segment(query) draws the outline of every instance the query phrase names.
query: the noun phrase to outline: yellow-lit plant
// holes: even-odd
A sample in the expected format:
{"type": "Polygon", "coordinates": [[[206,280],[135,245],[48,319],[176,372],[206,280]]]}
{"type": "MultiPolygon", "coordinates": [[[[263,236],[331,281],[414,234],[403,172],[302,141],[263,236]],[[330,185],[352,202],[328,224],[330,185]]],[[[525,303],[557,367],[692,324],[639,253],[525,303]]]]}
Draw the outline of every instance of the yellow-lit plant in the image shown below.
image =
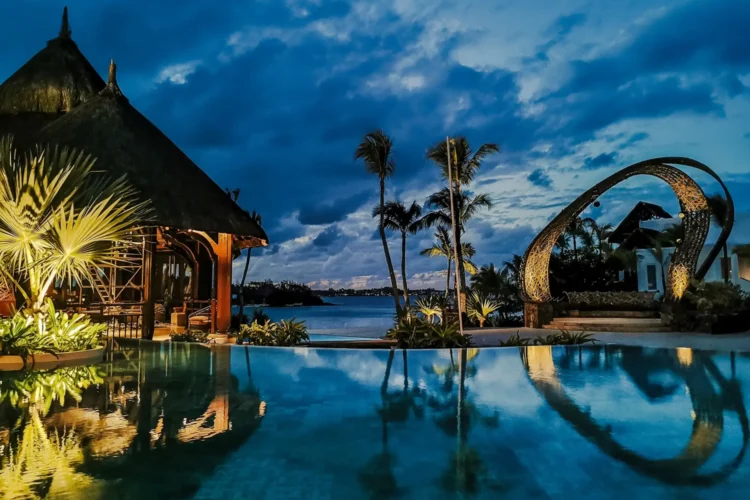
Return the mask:
{"type": "MultiPolygon", "coordinates": [[[[110,179],[93,169],[95,160],[81,152],[65,148],[39,147],[21,156],[13,147],[11,136],[0,140],[0,270],[6,279],[10,280],[25,298],[27,308],[36,313],[42,310],[46,294],[58,279],[82,281],[89,278],[102,267],[116,264],[120,258],[115,244],[127,245],[134,227],[148,217],[146,205],[138,201],[133,190],[124,178],[110,179]]],[[[39,316],[39,331],[43,330],[43,319],[39,316]]]]}
{"type": "Polygon", "coordinates": [[[500,304],[498,302],[488,298],[483,297],[477,292],[473,292],[468,303],[467,313],[469,317],[477,320],[481,329],[483,327],[489,316],[500,308],[500,304]]]}

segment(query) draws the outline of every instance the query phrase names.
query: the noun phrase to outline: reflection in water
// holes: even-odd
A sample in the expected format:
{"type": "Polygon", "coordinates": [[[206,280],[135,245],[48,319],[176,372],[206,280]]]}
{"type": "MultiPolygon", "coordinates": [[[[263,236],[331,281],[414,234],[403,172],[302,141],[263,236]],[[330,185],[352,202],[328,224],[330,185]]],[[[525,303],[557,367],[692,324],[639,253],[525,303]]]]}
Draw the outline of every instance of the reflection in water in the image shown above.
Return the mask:
{"type": "Polygon", "coordinates": [[[97,367],[59,369],[51,372],[0,373],[0,498],[259,498],[426,499],[561,498],[578,488],[590,498],[716,497],[733,498],[750,487],[750,469],[743,459],[750,434],[741,384],[748,382],[750,357],[697,351],[604,347],[542,347],[429,351],[335,350],[217,347],[183,344],[144,344],[144,348],[119,350],[97,367]]]}
{"type": "MultiPolygon", "coordinates": [[[[612,435],[611,428],[598,423],[587,410],[580,407],[567,395],[556,369],[556,361],[551,347],[530,347],[522,349],[521,353],[529,378],[551,407],[574,427],[576,431],[608,455],[627,464],[642,473],[669,484],[692,484],[706,486],[720,482],[735,471],[742,461],[750,436],[750,429],[739,383],[735,378],[725,378],[708,353],[682,348],[673,351],[624,348],[592,348],[588,351],[598,358],[617,354],[622,368],[642,393],[650,400],[660,399],[677,391],[678,384],[663,385],[653,382],[655,373],[669,372],[685,386],[691,398],[693,426],[691,435],[683,451],[672,459],[659,460],[643,457],[620,444],[612,435]],[[742,433],[742,446],[735,458],[725,465],[712,472],[701,473],[699,469],[711,458],[722,438],[725,411],[735,413],[740,422],[742,433]]],[[[581,359],[582,348],[564,348],[560,364],[571,370],[573,358],[581,359]]]]}
{"type": "Polygon", "coordinates": [[[156,346],[139,349],[127,349],[113,353],[112,362],[92,367],[60,368],[54,371],[3,374],[0,392],[3,460],[0,475],[0,498],[41,498],[70,495],[86,498],[108,497],[116,493],[116,498],[168,498],[188,495],[198,489],[201,477],[208,474],[227,453],[241,444],[260,424],[260,397],[251,382],[244,392],[237,391],[238,382],[229,370],[229,349],[212,351],[202,346],[156,346]],[[240,417],[237,424],[229,417],[240,417]]]}

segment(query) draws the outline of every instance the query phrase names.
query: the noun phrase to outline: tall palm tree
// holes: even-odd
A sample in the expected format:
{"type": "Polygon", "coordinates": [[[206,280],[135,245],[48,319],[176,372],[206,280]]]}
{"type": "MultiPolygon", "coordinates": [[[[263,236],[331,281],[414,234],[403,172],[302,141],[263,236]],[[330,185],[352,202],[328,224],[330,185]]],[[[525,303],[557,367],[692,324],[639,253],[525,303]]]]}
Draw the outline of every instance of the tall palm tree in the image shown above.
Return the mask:
{"type": "Polygon", "coordinates": [[[421,215],[423,210],[415,201],[407,208],[403,202],[397,201],[388,201],[384,207],[377,206],[373,211],[373,217],[381,216],[381,210],[383,214],[382,220],[386,229],[400,232],[402,237],[401,254],[401,270],[403,286],[404,301],[406,308],[410,307],[406,268],[406,246],[407,234],[416,234],[423,226],[421,215]]]}
{"type": "MultiPolygon", "coordinates": [[[[456,243],[458,247],[458,262],[456,266],[456,274],[462,290],[466,290],[466,281],[465,277],[466,267],[466,260],[462,257],[463,247],[461,237],[469,220],[477,214],[481,209],[488,209],[492,207],[492,202],[487,194],[474,195],[468,192],[454,193],[453,199],[456,218],[456,243]]],[[[428,197],[427,204],[432,210],[423,217],[425,227],[441,226],[450,228],[452,223],[451,214],[450,192],[448,188],[444,188],[428,197]]]]}
{"type": "MultiPolygon", "coordinates": [[[[726,222],[728,214],[728,209],[727,200],[718,193],[713,195],[712,195],[707,199],[713,222],[719,227],[723,227],[726,222]]],[[[725,243],[723,247],[723,260],[724,264],[721,266],[723,278],[725,283],[729,283],[729,261],[727,244],[725,243]]]]}
{"type": "Polygon", "coordinates": [[[379,230],[389,273],[397,316],[401,317],[401,308],[398,291],[398,287],[386,237],[384,221],[385,217],[385,180],[393,175],[395,168],[395,163],[391,155],[392,151],[392,140],[381,130],[376,130],[365,135],[355,152],[355,160],[362,159],[368,172],[378,176],[380,188],[380,198],[379,202],[380,210],[379,230]]]}
{"type": "MultiPolygon", "coordinates": [[[[442,257],[447,260],[446,283],[445,293],[447,298],[450,290],[451,264],[454,258],[454,253],[449,231],[445,226],[438,226],[435,235],[437,242],[430,247],[421,251],[420,254],[432,257],[442,257]]],[[[471,243],[461,243],[462,249],[461,254],[463,258],[464,267],[468,273],[473,275],[477,272],[477,268],[470,259],[475,255],[475,249],[471,243]]]]}
{"type": "MultiPolygon", "coordinates": [[[[473,180],[482,163],[487,157],[500,151],[499,146],[493,143],[482,144],[474,153],[466,137],[459,136],[450,140],[451,155],[450,162],[453,179],[449,178],[448,166],[449,162],[448,151],[448,146],[445,141],[441,141],[427,151],[427,158],[433,161],[441,170],[443,178],[452,184],[455,197],[462,198],[462,187],[468,186],[473,180]]],[[[465,221],[460,216],[456,222],[456,232],[455,237],[458,252],[457,273],[463,291],[466,287],[466,283],[464,263],[461,254],[461,237],[465,221]]],[[[488,203],[487,208],[492,207],[486,194],[478,197],[485,197],[488,203]]],[[[448,209],[447,213],[450,217],[450,202],[445,205],[448,209]]],[[[446,195],[450,192],[445,189],[446,195]]],[[[451,227],[450,223],[444,225],[451,227]]],[[[459,202],[455,203],[460,207],[459,202]]]]}
{"type": "MultiPolygon", "coordinates": [[[[246,260],[239,288],[239,294],[238,298],[239,304],[238,321],[241,325],[244,312],[244,288],[248,271],[251,255],[252,248],[247,248],[247,253],[246,260]]],[[[262,225],[262,216],[253,210],[249,217],[260,227],[262,225]]]]}
{"type": "Polygon", "coordinates": [[[518,281],[520,276],[520,270],[522,266],[523,261],[523,257],[521,255],[513,254],[511,261],[504,261],[502,273],[506,275],[510,274],[512,276],[512,280],[518,285],[518,281]]]}

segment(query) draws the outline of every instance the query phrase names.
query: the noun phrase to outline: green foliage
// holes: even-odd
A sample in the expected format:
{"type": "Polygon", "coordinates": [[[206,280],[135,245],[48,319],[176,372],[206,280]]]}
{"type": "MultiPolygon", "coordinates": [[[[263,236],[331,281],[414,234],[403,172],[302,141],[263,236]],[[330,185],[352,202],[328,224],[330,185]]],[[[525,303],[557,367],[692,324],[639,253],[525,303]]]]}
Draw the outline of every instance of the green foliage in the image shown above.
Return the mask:
{"type": "Polygon", "coordinates": [[[546,336],[539,336],[534,339],[534,345],[540,346],[557,345],[579,345],[593,343],[597,341],[593,338],[593,334],[582,332],[570,332],[563,330],[558,333],[554,333],[546,336]]]}
{"type": "Polygon", "coordinates": [[[683,302],[689,309],[712,314],[726,314],[736,312],[750,307],[750,297],[738,286],[734,284],[719,282],[709,282],[694,280],[689,288],[685,293],[683,297],[683,302]]]}
{"type": "Polygon", "coordinates": [[[176,333],[170,335],[170,339],[175,342],[185,342],[204,343],[208,341],[208,333],[201,330],[194,330],[188,330],[183,333],[176,333]]]}
{"type": "Polygon", "coordinates": [[[242,325],[238,339],[238,343],[246,341],[251,345],[260,346],[295,346],[309,341],[309,336],[307,332],[307,327],[304,321],[298,321],[294,318],[290,320],[283,320],[278,323],[271,322],[270,319],[261,324],[257,320],[248,325],[242,325]]]}
{"type": "Polygon", "coordinates": [[[449,323],[433,324],[424,319],[418,317],[405,320],[400,322],[386,334],[386,338],[397,340],[399,347],[406,348],[460,348],[473,346],[471,335],[463,335],[459,332],[457,323],[449,323]]]}
{"type": "Polygon", "coordinates": [[[82,314],[69,315],[61,311],[56,311],[51,300],[47,298],[47,308],[45,334],[51,338],[52,349],[57,352],[67,352],[92,349],[98,344],[102,333],[106,330],[106,325],[92,322],[90,317],[82,314]]]}
{"type": "Polygon", "coordinates": [[[484,297],[477,292],[473,292],[469,298],[467,306],[467,311],[469,318],[476,320],[479,324],[480,328],[483,328],[485,323],[491,314],[498,310],[500,306],[499,302],[490,298],[484,297]]]}
{"type": "Polygon", "coordinates": [[[296,321],[296,317],[290,320],[282,320],[277,324],[275,345],[280,346],[294,346],[310,340],[307,331],[307,327],[304,321],[296,321]]]}
{"type": "Polygon", "coordinates": [[[433,318],[436,318],[438,323],[443,321],[442,320],[443,309],[446,307],[447,303],[443,295],[428,295],[430,296],[423,297],[417,300],[414,309],[417,313],[423,316],[428,323],[433,323],[433,318]]]}
{"type": "Polygon", "coordinates": [[[12,318],[0,320],[0,354],[5,355],[13,355],[20,356],[23,360],[25,365],[29,356],[38,353],[47,353],[54,354],[52,347],[52,342],[51,337],[39,335],[38,326],[34,316],[30,315],[25,315],[18,311],[12,318]]]}
{"type": "Polygon", "coordinates": [[[21,408],[33,405],[43,410],[45,415],[54,401],[64,402],[67,397],[71,397],[76,401],[82,401],[82,391],[90,385],[103,383],[103,374],[98,366],[93,366],[62,367],[49,371],[25,371],[20,374],[16,372],[6,377],[4,373],[0,373],[0,404],[7,400],[14,408],[21,408]]]}
{"type": "Polygon", "coordinates": [[[517,347],[526,346],[530,344],[531,340],[530,338],[521,338],[519,332],[512,335],[505,341],[501,341],[499,344],[500,347],[517,347]]]}

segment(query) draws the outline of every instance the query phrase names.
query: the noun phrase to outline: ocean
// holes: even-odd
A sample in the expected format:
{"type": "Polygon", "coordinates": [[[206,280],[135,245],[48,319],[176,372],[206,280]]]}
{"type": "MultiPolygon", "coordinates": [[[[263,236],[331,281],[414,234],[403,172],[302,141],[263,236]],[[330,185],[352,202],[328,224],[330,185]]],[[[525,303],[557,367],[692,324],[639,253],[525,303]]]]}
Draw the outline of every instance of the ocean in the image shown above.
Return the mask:
{"type": "MultiPolygon", "coordinates": [[[[378,338],[384,335],[388,329],[393,326],[395,313],[393,298],[389,296],[374,297],[360,296],[338,296],[334,297],[323,297],[323,300],[334,305],[328,306],[270,307],[262,307],[272,321],[278,321],[282,319],[289,319],[304,320],[311,334],[367,338],[378,338]]],[[[245,306],[245,313],[250,318],[254,307],[245,306]]],[[[233,313],[238,312],[238,306],[233,306],[233,313]]]]}

